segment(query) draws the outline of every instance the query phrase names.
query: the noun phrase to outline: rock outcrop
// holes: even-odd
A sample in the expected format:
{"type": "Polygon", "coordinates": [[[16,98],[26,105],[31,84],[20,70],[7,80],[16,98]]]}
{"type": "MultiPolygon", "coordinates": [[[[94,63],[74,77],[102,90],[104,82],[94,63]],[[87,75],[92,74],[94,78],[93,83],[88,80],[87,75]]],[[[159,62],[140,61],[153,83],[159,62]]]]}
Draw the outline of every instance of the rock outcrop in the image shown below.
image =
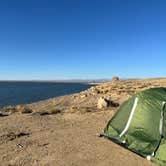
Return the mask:
{"type": "Polygon", "coordinates": [[[119,77],[115,76],[112,78],[112,81],[119,81],[119,77]]]}

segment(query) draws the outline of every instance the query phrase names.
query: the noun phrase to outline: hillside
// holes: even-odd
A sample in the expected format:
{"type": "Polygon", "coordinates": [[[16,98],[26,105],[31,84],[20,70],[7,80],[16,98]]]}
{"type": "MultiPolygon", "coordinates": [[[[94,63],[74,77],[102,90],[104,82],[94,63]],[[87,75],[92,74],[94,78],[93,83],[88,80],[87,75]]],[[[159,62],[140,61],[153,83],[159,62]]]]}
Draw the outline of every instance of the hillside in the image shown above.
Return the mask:
{"type": "Polygon", "coordinates": [[[97,134],[101,133],[108,121],[116,112],[119,105],[135,93],[151,87],[166,87],[166,79],[148,79],[138,80],[125,80],[102,83],[78,94],[69,95],[38,102],[27,105],[23,105],[6,107],[0,110],[0,165],[5,166],[86,166],[119,166],[123,165],[132,166],[149,166],[154,164],[127,150],[106,139],[98,137],[97,134]],[[98,102],[101,97],[111,102],[109,104],[100,108],[98,102]]]}

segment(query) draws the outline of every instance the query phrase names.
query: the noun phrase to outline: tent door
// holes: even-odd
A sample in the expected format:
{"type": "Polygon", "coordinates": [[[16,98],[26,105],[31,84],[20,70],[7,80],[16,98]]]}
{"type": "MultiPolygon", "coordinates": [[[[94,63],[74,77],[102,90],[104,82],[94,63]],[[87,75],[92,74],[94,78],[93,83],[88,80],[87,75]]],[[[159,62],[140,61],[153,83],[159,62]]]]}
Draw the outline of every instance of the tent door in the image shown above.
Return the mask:
{"type": "Polygon", "coordinates": [[[148,160],[152,159],[150,158],[156,155],[155,154],[157,151],[161,143],[164,136],[164,117],[166,105],[166,103],[164,100],[162,104],[162,109],[160,119],[159,130],[161,138],[160,139],[158,145],[152,154],[147,156],[147,160],[148,160]]]}

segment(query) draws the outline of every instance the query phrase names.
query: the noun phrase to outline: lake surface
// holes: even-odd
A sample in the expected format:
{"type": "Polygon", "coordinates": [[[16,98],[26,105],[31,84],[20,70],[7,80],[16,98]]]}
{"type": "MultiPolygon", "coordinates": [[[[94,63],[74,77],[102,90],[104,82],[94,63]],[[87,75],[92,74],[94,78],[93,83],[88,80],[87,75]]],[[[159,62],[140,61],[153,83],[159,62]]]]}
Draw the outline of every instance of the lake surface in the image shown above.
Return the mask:
{"type": "Polygon", "coordinates": [[[77,93],[87,89],[91,87],[92,85],[80,83],[60,83],[40,82],[0,82],[0,107],[11,105],[22,104],[35,102],[46,99],[74,93],[77,93]]]}

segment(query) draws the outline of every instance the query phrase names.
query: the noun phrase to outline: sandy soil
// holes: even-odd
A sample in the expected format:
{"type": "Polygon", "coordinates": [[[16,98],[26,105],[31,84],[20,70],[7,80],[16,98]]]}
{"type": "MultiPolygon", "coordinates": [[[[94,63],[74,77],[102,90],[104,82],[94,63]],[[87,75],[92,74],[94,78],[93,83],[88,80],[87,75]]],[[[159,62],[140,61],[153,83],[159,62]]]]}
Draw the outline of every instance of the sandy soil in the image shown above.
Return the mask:
{"type": "Polygon", "coordinates": [[[128,166],[149,166],[153,164],[133,153],[121,147],[106,139],[98,137],[96,134],[101,132],[105,126],[107,122],[112,116],[114,112],[109,111],[105,112],[92,113],[80,114],[71,114],[71,113],[60,115],[44,115],[46,116],[32,115],[14,114],[9,117],[5,117],[1,118],[0,133],[1,133],[0,140],[0,165],[3,166],[72,166],[119,166],[123,165],[128,166]]]}
{"type": "Polygon", "coordinates": [[[17,106],[17,109],[9,108],[2,109],[1,112],[7,112],[9,116],[0,116],[0,166],[122,166],[151,166],[156,164],[154,164],[124,148],[104,138],[96,136],[99,132],[100,134],[108,121],[117,111],[117,107],[111,107],[100,109],[97,108],[97,102],[99,97],[104,96],[110,97],[114,101],[120,104],[134,93],[150,87],[161,86],[166,86],[166,79],[152,79],[148,80],[131,80],[114,82],[101,84],[94,88],[91,88],[81,93],[47,100],[27,105],[33,112],[23,112],[20,106],[17,106]]]}

